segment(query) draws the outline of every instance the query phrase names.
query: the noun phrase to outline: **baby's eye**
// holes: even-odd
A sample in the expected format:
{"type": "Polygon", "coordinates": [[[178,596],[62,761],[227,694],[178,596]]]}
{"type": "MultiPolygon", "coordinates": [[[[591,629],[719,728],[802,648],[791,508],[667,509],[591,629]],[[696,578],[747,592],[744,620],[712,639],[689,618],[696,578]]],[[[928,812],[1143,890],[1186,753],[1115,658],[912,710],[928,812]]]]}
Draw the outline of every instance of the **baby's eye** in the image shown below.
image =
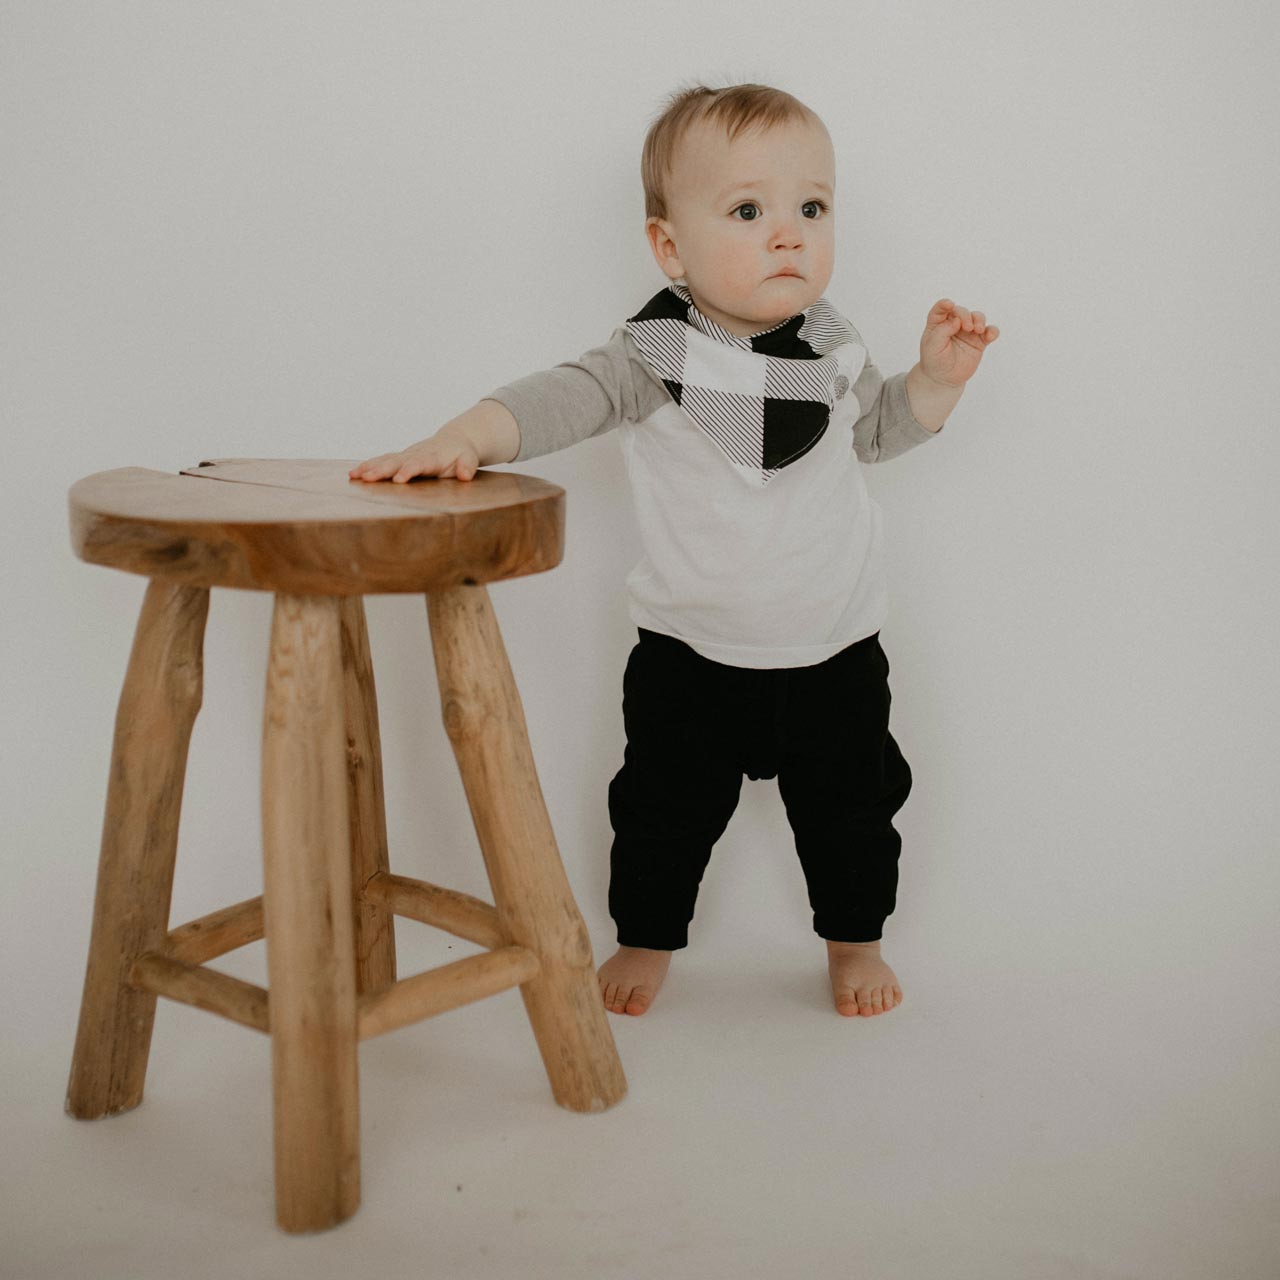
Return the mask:
{"type": "MultiPolygon", "coordinates": [[[[812,200],[806,202],[802,208],[814,207],[821,212],[826,212],[828,208],[827,204],[820,200],[812,200]]],[[[820,213],[815,213],[813,217],[819,217],[820,213]]]]}
{"type": "Polygon", "coordinates": [[[749,218],[739,220],[755,220],[756,212],[758,212],[758,206],[751,202],[746,202],[734,209],[734,213],[739,213],[746,208],[754,211],[749,218]]]}
{"type": "MultiPolygon", "coordinates": [[[[822,200],[811,200],[805,202],[801,209],[808,209],[811,205],[818,211],[811,215],[805,215],[811,220],[815,219],[828,211],[828,205],[822,200]]],[[[760,209],[754,202],[745,202],[741,205],[737,206],[733,212],[738,214],[745,210],[752,210],[751,214],[747,217],[738,220],[755,221],[760,209]]]]}

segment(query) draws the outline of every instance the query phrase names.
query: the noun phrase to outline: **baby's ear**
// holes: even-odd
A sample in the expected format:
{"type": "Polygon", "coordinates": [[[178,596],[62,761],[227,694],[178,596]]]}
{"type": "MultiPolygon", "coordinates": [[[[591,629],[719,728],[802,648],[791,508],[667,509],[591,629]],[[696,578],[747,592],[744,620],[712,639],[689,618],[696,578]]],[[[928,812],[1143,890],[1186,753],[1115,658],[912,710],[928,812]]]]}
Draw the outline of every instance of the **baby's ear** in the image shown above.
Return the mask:
{"type": "Polygon", "coordinates": [[[665,274],[674,279],[683,275],[683,269],[679,261],[677,247],[672,234],[674,228],[666,220],[651,215],[645,222],[646,237],[656,261],[665,274]]]}

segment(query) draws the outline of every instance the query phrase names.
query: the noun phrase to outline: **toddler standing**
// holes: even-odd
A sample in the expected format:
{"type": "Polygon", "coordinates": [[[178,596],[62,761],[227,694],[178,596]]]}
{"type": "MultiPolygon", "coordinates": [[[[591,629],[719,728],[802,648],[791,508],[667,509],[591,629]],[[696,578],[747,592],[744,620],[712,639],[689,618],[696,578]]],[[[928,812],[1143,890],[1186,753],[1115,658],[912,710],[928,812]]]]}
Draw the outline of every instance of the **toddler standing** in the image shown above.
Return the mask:
{"type": "Polygon", "coordinates": [[[834,149],[824,123],[794,96],[769,86],[747,84],[718,89],[697,86],[673,94],[646,134],[642,157],[648,243],[669,283],[601,345],[578,358],[503,385],[421,443],[358,464],[351,479],[404,483],[419,475],[471,480],[479,466],[528,460],[618,428],[644,552],[627,579],[630,615],[639,630],[623,681],[624,760],[607,793],[613,836],[609,901],[620,949],[598,970],[603,1002],[611,1012],[639,1015],[652,1006],[676,949],[684,948],[703,871],[738,802],[742,777],[777,779],[807,886],[815,931],[825,940],[835,1008],[843,1015],[878,1015],[902,1002],[902,987],[879,952],[884,920],[894,910],[901,840],[891,821],[909,794],[913,775],[889,730],[889,665],[878,636],[887,612],[880,509],[867,492],[859,464],[886,461],[936,435],[998,332],[982,315],[942,298],[929,312],[915,367],[884,379],[854,326],[823,297],[834,267],[834,149]]]}

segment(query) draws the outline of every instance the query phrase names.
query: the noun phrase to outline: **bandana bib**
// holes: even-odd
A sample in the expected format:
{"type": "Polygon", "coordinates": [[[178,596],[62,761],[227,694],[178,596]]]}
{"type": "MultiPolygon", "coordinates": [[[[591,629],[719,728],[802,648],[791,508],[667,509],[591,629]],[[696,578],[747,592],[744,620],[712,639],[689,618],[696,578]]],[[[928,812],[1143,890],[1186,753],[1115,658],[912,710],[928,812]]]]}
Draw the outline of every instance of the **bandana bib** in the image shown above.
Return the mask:
{"type": "Polygon", "coordinates": [[[781,469],[807,454],[825,434],[835,402],[846,394],[865,362],[866,352],[854,327],[823,298],[771,329],[746,337],[733,335],[700,312],[683,282],[672,282],[625,324],[648,365],[687,416],[711,439],[750,487],[763,488],[781,469]]]}

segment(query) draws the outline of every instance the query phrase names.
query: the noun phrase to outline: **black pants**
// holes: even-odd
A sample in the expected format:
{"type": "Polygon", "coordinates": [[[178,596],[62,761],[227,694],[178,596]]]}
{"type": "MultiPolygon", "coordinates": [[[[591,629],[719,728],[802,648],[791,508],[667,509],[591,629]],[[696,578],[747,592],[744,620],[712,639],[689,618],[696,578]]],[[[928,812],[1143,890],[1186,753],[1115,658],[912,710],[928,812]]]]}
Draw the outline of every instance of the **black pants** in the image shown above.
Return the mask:
{"type": "Polygon", "coordinates": [[[885,918],[894,910],[901,839],[890,821],[909,795],[912,774],[889,730],[889,665],[876,632],[818,664],[799,668],[749,669],[713,662],[678,639],[641,628],[624,674],[623,708],[626,739],[624,763],[609,785],[609,810],[613,831],[609,907],[621,945],[673,950],[686,947],[698,889],[712,850],[737,807],[743,774],[753,779],[776,777],[806,881],[816,933],[834,942],[879,940],[885,918]]]}

